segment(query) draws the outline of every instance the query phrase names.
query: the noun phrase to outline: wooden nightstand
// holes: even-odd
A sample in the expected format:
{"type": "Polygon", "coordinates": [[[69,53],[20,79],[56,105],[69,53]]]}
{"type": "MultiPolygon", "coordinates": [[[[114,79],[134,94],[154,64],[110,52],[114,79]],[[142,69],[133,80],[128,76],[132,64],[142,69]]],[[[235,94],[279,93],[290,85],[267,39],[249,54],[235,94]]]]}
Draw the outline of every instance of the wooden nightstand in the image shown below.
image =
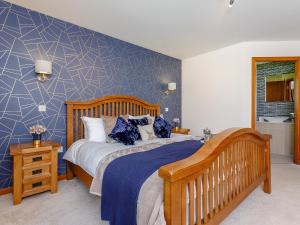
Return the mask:
{"type": "Polygon", "coordinates": [[[172,131],[172,133],[174,133],[188,135],[190,131],[190,129],[182,128],[177,128],[179,129],[173,128],[172,131]]]}
{"type": "Polygon", "coordinates": [[[32,143],[20,144],[14,144],[10,145],[10,155],[13,156],[13,201],[14,205],[21,203],[23,197],[26,197],[38,193],[50,190],[53,193],[57,192],[57,171],[58,157],[57,159],[58,149],[62,146],[54,141],[46,141],[41,143],[38,147],[32,145],[32,143]]]}

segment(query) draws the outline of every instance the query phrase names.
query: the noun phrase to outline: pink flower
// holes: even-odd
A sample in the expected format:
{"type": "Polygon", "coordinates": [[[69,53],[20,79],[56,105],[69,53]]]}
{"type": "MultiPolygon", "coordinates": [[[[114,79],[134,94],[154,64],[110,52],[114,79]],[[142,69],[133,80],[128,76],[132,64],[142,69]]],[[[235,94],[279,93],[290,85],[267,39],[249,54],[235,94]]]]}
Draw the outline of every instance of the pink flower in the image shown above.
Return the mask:
{"type": "Polygon", "coordinates": [[[32,134],[40,134],[45,133],[47,129],[42,125],[36,124],[38,125],[35,125],[29,128],[29,133],[32,134]]]}

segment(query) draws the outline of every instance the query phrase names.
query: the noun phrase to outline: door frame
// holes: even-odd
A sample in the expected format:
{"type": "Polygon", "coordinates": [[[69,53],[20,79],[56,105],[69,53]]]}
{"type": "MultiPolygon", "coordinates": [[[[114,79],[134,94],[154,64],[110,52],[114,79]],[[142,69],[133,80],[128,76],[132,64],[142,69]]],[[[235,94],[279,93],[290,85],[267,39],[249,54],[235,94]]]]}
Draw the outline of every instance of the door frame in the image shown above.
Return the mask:
{"type": "Polygon", "coordinates": [[[295,108],[294,112],[295,114],[294,137],[294,163],[296,164],[300,164],[300,56],[296,56],[292,57],[252,57],[252,99],[251,122],[251,126],[254,130],[256,127],[256,75],[257,71],[256,68],[257,62],[270,62],[275,61],[280,62],[291,61],[295,62],[295,108]]]}

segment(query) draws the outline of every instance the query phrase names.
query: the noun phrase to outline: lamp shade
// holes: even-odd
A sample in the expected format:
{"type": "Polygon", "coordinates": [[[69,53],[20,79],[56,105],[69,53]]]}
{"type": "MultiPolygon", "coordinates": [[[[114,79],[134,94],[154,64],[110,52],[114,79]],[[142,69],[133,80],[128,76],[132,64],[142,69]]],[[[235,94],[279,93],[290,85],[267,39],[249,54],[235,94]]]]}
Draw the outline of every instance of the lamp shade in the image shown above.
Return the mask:
{"type": "Polygon", "coordinates": [[[291,90],[294,90],[295,86],[294,81],[292,81],[291,80],[290,85],[291,90]]]}
{"type": "Polygon", "coordinates": [[[47,61],[43,60],[37,60],[35,63],[35,72],[39,74],[52,74],[52,62],[47,61]]]}
{"type": "Polygon", "coordinates": [[[168,90],[170,91],[172,91],[176,90],[176,83],[174,82],[170,82],[172,83],[168,83],[168,90]]]}

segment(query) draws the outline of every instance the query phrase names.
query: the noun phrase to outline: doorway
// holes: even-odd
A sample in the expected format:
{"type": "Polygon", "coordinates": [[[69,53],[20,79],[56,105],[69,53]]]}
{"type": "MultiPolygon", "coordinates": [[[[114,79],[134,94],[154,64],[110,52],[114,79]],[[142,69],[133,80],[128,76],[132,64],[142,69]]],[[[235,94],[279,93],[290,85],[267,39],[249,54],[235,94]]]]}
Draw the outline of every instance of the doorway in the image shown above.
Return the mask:
{"type": "MultiPolygon", "coordinates": [[[[300,76],[300,57],[253,57],[252,60],[252,109],[251,124],[252,128],[257,129],[257,125],[256,124],[259,119],[257,113],[257,78],[257,66],[266,63],[281,63],[285,64],[288,62],[292,62],[294,65],[294,73],[293,82],[291,82],[291,73],[286,73],[286,77],[280,79],[286,80],[282,86],[283,92],[288,94],[282,95],[285,100],[292,100],[294,104],[294,114],[293,118],[294,126],[294,143],[293,160],[295,164],[300,164],[300,108],[300,92],[299,88],[300,76]]],[[[266,101],[270,101],[275,100],[279,101],[280,96],[278,95],[278,91],[276,91],[277,95],[275,96],[270,95],[269,90],[271,88],[279,90],[279,81],[277,84],[273,83],[269,85],[268,94],[266,90],[265,95],[266,101]],[[268,100],[266,97],[268,95],[268,100]]],[[[268,81],[274,81],[274,76],[271,78],[265,78],[265,88],[268,81]]]]}

